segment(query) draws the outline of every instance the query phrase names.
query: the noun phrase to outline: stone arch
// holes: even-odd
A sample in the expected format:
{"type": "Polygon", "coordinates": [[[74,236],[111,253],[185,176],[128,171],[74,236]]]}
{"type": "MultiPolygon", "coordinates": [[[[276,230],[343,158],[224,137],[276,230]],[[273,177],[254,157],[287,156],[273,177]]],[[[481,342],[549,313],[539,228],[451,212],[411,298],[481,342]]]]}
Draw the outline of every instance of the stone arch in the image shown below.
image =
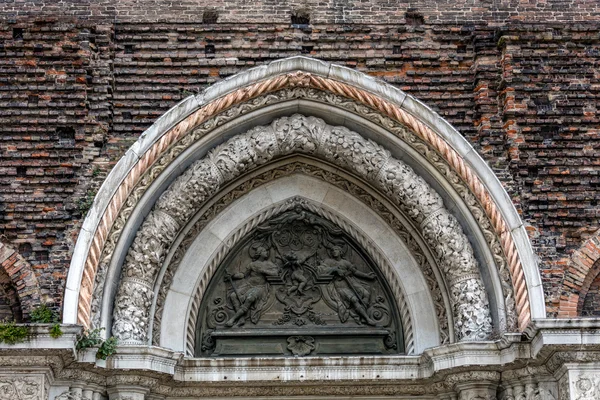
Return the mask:
{"type": "Polygon", "coordinates": [[[83,227],[74,252],[65,295],[64,321],[89,324],[91,320],[90,307],[97,267],[114,223],[137,184],[147,176],[143,175],[160,156],[177,143],[184,140],[187,133],[218,113],[235,105],[253,100],[258,96],[289,88],[301,87],[320,90],[353,100],[407,126],[448,164],[451,170],[467,183],[470,192],[484,208],[485,214],[500,239],[503,254],[507,259],[511,279],[516,291],[515,296],[521,330],[532,316],[543,317],[545,313],[539,275],[524,228],[506,193],[489,168],[461,136],[433,112],[409,96],[390,86],[348,69],[302,57],[295,57],[249,71],[224,81],[197,97],[192,97],[181,103],[165,115],[142,136],[115,168],[100,191],[83,227]]]}
{"type": "Polygon", "coordinates": [[[377,144],[344,127],[327,125],[322,119],[297,115],[275,119],[269,126],[258,126],[214,148],[203,158],[195,162],[163,192],[142,224],[127,254],[123,267],[122,278],[116,295],[112,329],[113,335],[123,342],[146,343],[149,335],[150,304],[153,300],[153,293],[150,289],[156,280],[160,265],[179,231],[199,210],[207,200],[232,181],[245,174],[276,159],[295,154],[308,155],[331,163],[339,168],[349,171],[379,190],[412,221],[414,229],[418,231],[434,254],[448,288],[457,340],[485,340],[490,336],[492,328],[486,288],[480,276],[479,268],[469,241],[455,217],[445,208],[442,198],[419,176],[407,165],[391,156],[389,152],[377,144]]]}
{"type": "Polygon", "coordinates": [[[28,319],[30,313],[36,306],[40,304],[40,291],[37,279],[30,264],[11,246],[6,243],[0,242],[0,262],[2,269],[0,279],[0,283],[6,299],[11,303],[9,306],[15,321],[20,322],[28,319]]]}
{"type": "Polygon", "coordinates": [[[600,231],[597,231],[592,237],[585,241],[581,247],[571,255],[563,282],[563,288],[558,311],[558,317],[574,317],[581,316],[585,299],[592,284],[600,271],[600,231]]]}
{"type": "Polygon", "coordinates": [[[190,248],[186,249],[184,259],[179,264],[166,297],[164,311],[174,307],[174,303],[182,303],[181,296],[187,293],[189,300],[182,301],[189,304],[187,313],[162,313],[166,320],[162,325],[162,330],[165,334],[155,345],[169,344],[177,349],[192,354],[195,341],[195,327],[198,308],[206,287],[219,263],[247,232],[270,216],[292,207],[299,201],[306,204],[306,208],[332,221],[359,242],[380,267],[394,294],[403,324],[406,353],[421,352],[426,348],[438,345],[442,342],[439,323],[435,317],[435,302],[428,290],[428,284],[420,272],[418,263],[393,229],[373,211],[331,184],[305,175],[289,175],[268,183],[266,187],[260,186],[228,207],[198,233],[190,248]],[[267,196],[271,197],[268,207],[255,213],[249,209],[248,204],[262,204],[267,196]],[[308,197],[289,196],[291,186],[308,197]],[[195,274],[191,271],[201,271],[196,282],[186,278],[195,274]],[[230,232],[222,241],[213,239],[226,232],[230,232]],[[235,230],[224,227],[231,224],[235,217],[235,230]],[[365,226],[365,220],[370,220],[372,226],[365,226]],[[185,346],[179,346],[185,336],[185,346]],[[345,198],[344,204],[338,203],[341,198],[345,198]],[[378,221],[376,228],[373,221],[378,221]],[[245,211],[231,211],[236,209],[245,211]]]}
{"type": "Polygon", "coordinates": [[[22,322],[23,320],[21,306],[17,290],[12,281],[4,269],[0,269],[0,321],[9,321],[22,322]]]}
{"type": "Polygon", "coordinates": [[[594,265],[590,270],[582,286],[578,303],[577,310],[578,316],[600,316],[600,306],[599,302],[600,298],[600,259],[594,263],[594,265]]]}

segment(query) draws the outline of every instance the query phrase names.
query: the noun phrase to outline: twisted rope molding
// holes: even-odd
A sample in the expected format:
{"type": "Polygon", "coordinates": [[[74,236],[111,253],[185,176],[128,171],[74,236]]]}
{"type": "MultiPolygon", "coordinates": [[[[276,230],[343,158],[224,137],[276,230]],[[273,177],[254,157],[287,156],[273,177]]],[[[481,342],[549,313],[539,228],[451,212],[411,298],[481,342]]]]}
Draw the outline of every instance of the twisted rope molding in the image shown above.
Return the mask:
{"type": "Polygon", "coordinates": [[[500,237],[502,249],[508,260],[510,274],[515,293],[519,329],[524,330],[530,320],[531,314],[527,288],[521,262],[516,247],[506,223],[492,198],[483,184],[455,150],[430,128],[415,117],[394,104],[370,93],[341,82],[308,73],[298,71],[274,77],[236,90],[217,99],[191,114],[167,132],[146,152],[129,172],[111,199],[97,227],[87,255],[80,287],[78,306],[78,322],[88,328],[90,323],[90,310],[94,279],[103,247],[110,229],[125,201],[144,173],[167,148],[200,123],[235,104],[249,100],[259,95],[289,87],[312,87],[356,100],[411,128],[420,138],[430,145],[440,154],[467,185],[482,206],[491,222],[496,234],[500,237]]]}
{"type": "Polygon", "coordinates": [[[392,267],[385,258],[373,245],[370,240],[362,235],[354,226],[338,215],[321,207],[315,205],[310,201],[298,196],[275,205],[250,219],[230,236],[219,248],[216,254],[210,261],[201,278],[192,300],[186,333],[186,348],[188,356],[193,356],[196,339],[196,326],[202,298],[210,281],[220,264],[234,247],[259,225],[270,219],[299,205],[311,212],[332,222],[360,244],[362,249],[364,249],[380,268],[390,287],[398,306],[401,320],[406,354],[411,354],[414,350],[414,339],[412,321],[407,303],[404,294],[392,267]]]}

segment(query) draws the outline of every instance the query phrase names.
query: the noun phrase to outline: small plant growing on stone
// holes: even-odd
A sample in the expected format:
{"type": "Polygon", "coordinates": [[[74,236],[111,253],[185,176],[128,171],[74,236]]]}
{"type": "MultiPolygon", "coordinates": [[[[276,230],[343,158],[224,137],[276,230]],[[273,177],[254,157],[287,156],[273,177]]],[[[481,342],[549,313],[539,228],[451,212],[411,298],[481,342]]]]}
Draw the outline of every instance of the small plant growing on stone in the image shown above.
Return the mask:
{"type": "Polygon", "coordinates": [[[29,329],[25,326],[18,326],[13,322],[5,322],[0,323],[0,343],[14,344],[22,342],[26,339],[29,334],[29,329]]]}
{"type": "Polygon", "coordinates": [[[118,343],[117,339],[114,337],[110,337],[105,341],[101,344],[96,354],[96,358],[99,359],[105,360],[110,356],[116,352],[116,348],[118,343]]]}
{"type": "Polygon", "coordinates": [[[100,336],[101,328],[91,330],[85,330],[82,334],[77,337],[76,349],[79,350],[85,350],[85,349],[100,345],[103,342],[100,336]]]}
{"type": "Polygon", "coordinates": [[[81,214],[81,215],[85,215],[91,207],[93,203],[95,195],[95,191],[91,189],[88,189],[84,196],[78,201],[78,209],[81,214]]]}
{"type": "Polygon", "coordinates": [[[30,315],[30,318],[33,323],[53,323],[49,330],[51,338],[56,338],[61,337],[63,333],[60,326],[59,316],[57,312],[53,310],[46,304],[41,304],[32,311],[30,315]]]}
{"type": "Polygon", "coordinates": [[[102,340],[100,333],[105,328],[96,328],[96,329],[84,331],[78,338],[76,346],[76,350],[84,350],[93,347],[98,346],[98,350],[96,354],[96,358],[106,360],[110,356],[116,352],[116,347],[118,343],[116,337],[109,337],[106,341],[102,340]]]}
{"type": "Polygon", "coordinates": [[[50,327],[49,332],[51,337],[56,339],[57,338],[61,337],[63,333],[61,327],[59,323],[55,323],[50,327]]]}
{"type": "Polygon", "coordinates": [[[45,304],[41,304],[32,311],[30,315],[31,322],[36,323],[49,323],[54,322],[58,319],[58,315],[49,307],[45,304]]]}

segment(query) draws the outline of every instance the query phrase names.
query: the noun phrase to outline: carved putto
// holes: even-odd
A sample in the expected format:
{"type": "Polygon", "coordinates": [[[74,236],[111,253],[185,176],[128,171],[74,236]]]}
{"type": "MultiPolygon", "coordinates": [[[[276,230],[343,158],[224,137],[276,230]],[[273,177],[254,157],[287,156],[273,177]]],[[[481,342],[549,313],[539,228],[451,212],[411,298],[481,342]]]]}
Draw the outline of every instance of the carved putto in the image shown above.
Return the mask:
{"type": "Polygon", "coordinates": [[[201,305],[196,350],[197,355],[206,356],[214,355],[225,356],[260,354],[304,356],[310,354],[385,354],[403,352],[403,347],[400,321],[395,305],[386,285],[378,275],[377,268],[353,241],[337,226],[303,208],[300,199],[291,211],[285,212],[258,226],[229,256],[214,275],[201,305]]]}

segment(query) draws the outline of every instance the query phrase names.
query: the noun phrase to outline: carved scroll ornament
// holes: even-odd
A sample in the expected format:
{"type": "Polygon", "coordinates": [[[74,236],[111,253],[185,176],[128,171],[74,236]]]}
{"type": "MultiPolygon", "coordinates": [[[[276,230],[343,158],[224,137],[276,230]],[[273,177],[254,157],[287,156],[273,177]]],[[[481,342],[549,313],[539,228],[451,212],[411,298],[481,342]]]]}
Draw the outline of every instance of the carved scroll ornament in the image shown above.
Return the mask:
{"type": "Polygon", "coordinates": [[[127,255],[120,284],[115,301],[113,334],[123,342],[146,343],[148,339],[148,325],[153,285],[168,248],[179,231],[204,203],[224,185],[242,174],[279,157],[297,153],[309,155],[323,159],[361,177],[386,194],[421,230],[423,236],[435,255],[450,290],[456,334],[458,340],[480,340],[488,338],[492,328],[487,296],[472,249],[457,220],[444,208],[442,198],[407,165],[395,159],[381,146],[344,127],[334,127],[317,118],[295,115],[274,120],[269,126],[256,127],[233,138],[212,150],[207,156],[191,165],[161,196],[139,230],[127,255]]]}

